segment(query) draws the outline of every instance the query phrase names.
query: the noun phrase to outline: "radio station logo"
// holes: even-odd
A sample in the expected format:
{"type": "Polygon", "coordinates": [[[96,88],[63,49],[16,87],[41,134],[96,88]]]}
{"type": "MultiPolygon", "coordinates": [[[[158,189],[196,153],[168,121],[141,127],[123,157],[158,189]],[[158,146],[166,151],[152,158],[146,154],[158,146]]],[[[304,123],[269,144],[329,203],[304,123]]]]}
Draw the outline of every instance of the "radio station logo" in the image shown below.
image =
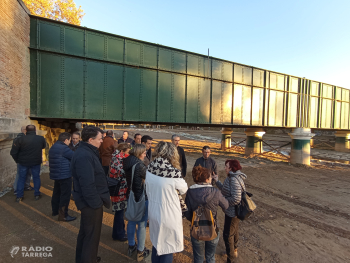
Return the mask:
{"type": "Polygon", "coordinates": [[[10,252],[11,257],[14,258],[17,256],[27,257],[34,258],[32,257],[39,258],[37,257],[43,258],[47,258],[52,257],[52,254],[53,248],[49,246],[20,246],[12,246],[9,252],[10,252]]]}

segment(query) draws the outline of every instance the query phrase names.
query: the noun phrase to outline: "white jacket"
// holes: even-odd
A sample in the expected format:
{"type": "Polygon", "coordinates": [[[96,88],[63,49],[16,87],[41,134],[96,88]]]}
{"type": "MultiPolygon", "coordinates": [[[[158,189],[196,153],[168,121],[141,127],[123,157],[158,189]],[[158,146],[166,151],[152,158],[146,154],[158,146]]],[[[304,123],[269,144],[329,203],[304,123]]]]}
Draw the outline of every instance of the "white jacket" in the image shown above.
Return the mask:
{"type": "Polygon", "coordinates": [[[148,206],[149,228],[150,237],[152,244],[156,249],[158,255],[170,254],[183,251],[184,247],[183,242],[183,236],[182,213],[178,194],[176,190],[177,190],[182,194],[186,193],[188,188],[187,184],[183,178],[170,178],[158,176],[147,171],[145,182],[149,205],[148,206]]]}

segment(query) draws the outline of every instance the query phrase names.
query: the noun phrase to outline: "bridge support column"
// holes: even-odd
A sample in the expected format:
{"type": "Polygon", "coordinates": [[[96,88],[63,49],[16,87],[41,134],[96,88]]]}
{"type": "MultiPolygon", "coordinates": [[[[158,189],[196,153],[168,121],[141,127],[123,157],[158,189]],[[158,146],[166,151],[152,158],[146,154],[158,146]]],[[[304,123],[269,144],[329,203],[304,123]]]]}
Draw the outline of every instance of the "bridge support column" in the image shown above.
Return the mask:
{"type": "Polygon", "coordinates": [[[263,152],[262,142],[261,140],[265,132],[263,129],[259,128],[248,128],[245,130],[245,134],[247,135],[245,151],[245,155],[248,156],[252,154],[259,154],[263,152]]]}
{"type": "Polygon", "coordinates": [[[221,133],[222,133],[221,146],[221,150],[223,150],[223,151],[227,149],[230,149],[231,147],[231,139],[232,129],[230,128],[222,128],[221,133]]]}
{"type": "Polygon", "coordinates": [[[291,132],[293,133],[289,133],[292,139],[291,153],[290,158],[290,162],[293,164],[299,164],[310,165],[310,142],[311,138],[316,134],[311,133],[311,129],[307,128],[296,128],[291,132]]]}
{"type": "Polygon", "coordinates": [[[336,138],[335,147],[335,151],[342,152],[349,152],[350,150],[350,141],[349,143],[350,135],[350,131],[337,131],[335,134],[336,138]]]}

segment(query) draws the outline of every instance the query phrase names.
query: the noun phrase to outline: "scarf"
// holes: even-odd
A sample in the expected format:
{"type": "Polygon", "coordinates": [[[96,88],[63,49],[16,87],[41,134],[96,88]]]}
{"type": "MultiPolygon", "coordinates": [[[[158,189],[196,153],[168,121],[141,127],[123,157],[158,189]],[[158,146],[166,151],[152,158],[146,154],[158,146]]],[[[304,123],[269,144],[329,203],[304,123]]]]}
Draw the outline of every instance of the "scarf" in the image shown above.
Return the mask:
{"type": "Polygon", "coordinates": [[[148,171],[153,174],[161,177],[170,178],[182,178],[182,175],[180,170],[176,168],[174,168],[168,160],[160,157],[159,157],[155,159],[148,165],[148,171]]]}

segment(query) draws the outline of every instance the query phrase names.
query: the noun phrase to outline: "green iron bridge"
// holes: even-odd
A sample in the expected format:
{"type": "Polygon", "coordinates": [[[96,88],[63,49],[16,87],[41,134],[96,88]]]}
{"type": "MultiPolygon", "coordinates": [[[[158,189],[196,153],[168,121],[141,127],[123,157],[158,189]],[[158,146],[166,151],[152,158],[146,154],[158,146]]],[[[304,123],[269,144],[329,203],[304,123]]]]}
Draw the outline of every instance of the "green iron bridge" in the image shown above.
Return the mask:
{"type": "Polygon", "coordinates": [[[30,25],[30,118],[41,120],[68,120],[102,122],[113,122],[219,126],[224,127],[267,127],[310,128],[334,130],[349,130],[349,105],[350,97],[349,90],[332,85],[228,61],[160,45],[37,17],[31,15],[30,25]]]}

